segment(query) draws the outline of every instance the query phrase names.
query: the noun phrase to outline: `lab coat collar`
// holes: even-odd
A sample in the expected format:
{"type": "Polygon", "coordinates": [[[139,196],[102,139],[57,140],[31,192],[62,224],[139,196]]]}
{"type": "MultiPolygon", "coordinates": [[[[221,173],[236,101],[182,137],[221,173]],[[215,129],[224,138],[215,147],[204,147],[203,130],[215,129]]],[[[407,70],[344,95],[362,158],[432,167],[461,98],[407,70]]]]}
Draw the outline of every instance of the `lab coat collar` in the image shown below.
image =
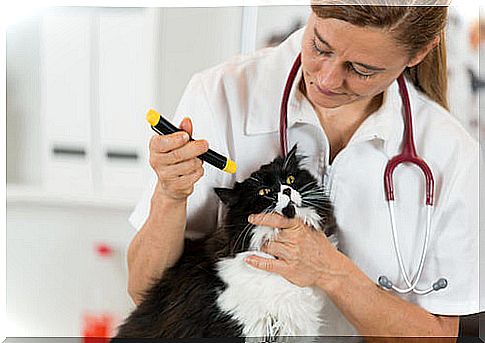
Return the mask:
{"type": "MultiPolygon", "coordinates": [[[[380,108],[375,112],[368,116],[356,131],[350,140],[349,145],[372,140],[381,140],[385,151],[389,157],[396,155],[400,149],[400,144],[402,139],[404,127],[403,114],[403,109],[402,100],[399,91],[399,87],[396,80],[384,91],[383,98],[383,102],[380,108]]],[[[413,86],[406,82],[411,102],[415,95],[413,86]]]]}
{"type": "MultiPolygon", "coordinates": [[[[286,83],[287,77],[295,59],[300,51],[303,28],[294,34],[278,48],[283,49],[279,53],[272,55],[264,65],[256,79],[248,109],[248,118],[246,124],[246,135],[255,135],[279,132],[279,114],[282,96],[286,83]]],[[[372,140],[381,140],[386,153],[390,157],[395,155],[399,152],[402,139],[404,126],[402,108],[402,101],[396,80],[384,92],[383,103],[379,109],[368,117],[360,126],[351,138],[349,145],[372,140]]],[[[306,123],[316,126],[321,126],[314,110],[309,102],[297,88],[302,76],[300,68],[290,91],[288,111],[288,129],[297,123],[306,123]]],[[[413,100],[417,95],[416,91],[412,84],[406,80],[412,106],[413,100]]]]}

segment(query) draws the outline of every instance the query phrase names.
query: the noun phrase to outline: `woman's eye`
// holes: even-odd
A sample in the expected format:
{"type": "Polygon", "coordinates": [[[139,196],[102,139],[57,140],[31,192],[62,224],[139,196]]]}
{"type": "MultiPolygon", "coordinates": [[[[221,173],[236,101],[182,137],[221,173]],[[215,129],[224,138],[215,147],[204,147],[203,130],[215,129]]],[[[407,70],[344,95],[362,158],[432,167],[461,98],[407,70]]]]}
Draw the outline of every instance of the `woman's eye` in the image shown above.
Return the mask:
{"type": "Polygon", "coordinates": [[[315,52],[320,55],[328,55],[332,53],[330,51],[326,51],[318,46],[316,41],[314,38],[312,41],[312,46],[315,52]]]}
{"type": "Polygon", "coordinates": [[[268,188],[263,188],[259,190],[258,193],[260,196],[264,196],[270,193],[272,191],[268,188]]]}
{"type": "Polygon", "coordinates": [[[294,176],[291,175],[287,177],[286,183],[290,185],[294,183],[295,181],[295,180],[294,176]]]}
{"type": "Polygon", "coordinates": [[[358,76],[365,79],[369,78],[375,75],[375,73],[371,72],[365,72],[358,69],[354,66],[351,64],[349,64],[349,69],[358,76]]]}

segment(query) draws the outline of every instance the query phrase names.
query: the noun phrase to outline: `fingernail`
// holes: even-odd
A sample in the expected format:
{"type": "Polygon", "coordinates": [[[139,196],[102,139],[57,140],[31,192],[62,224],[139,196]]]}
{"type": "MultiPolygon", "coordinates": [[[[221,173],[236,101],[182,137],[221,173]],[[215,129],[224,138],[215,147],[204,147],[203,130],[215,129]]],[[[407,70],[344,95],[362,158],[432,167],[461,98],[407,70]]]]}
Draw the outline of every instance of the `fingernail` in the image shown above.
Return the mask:
{"type": "Polygon", "coordinates": [[[250,216],[249,214],[248,221],[253,221],[255,217],[255,215],[251,214],[250,216]]]}
{"type": "Polygon", "coordinates": [[[189,141],[189,137],[188,133],[184,132],[182,135],[182,138],[184,142],[188,142],[189,141]]]}
{"type": "Polygon", "coordinates": [[[249,263],[251,262],[251,258],[250,257],[246,257],[245,259],[244,257],[244,262],[249,263]]]}

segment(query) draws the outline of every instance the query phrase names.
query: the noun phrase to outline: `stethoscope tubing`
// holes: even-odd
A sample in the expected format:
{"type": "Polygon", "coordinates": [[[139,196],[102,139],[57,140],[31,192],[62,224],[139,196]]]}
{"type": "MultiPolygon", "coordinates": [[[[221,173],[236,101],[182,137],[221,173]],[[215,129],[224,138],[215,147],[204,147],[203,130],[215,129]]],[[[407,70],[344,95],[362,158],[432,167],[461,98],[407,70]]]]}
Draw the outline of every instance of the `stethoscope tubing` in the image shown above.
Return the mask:
{"type": "MultiPolygon", "coordinates": [[[[384,173],[384,186],[390,214],[394,248],[398,261],[400,271],[406,284],[407,288],[402,289],[396,286],[385,276],[379,277],[378,283],[383,289],[393,290],[398,293],[403,294],[412,292],[419,295],[424,295],[447,287],[447,280],[443,278],[438,279],[432,286],[424,290],[416,287],[422,274],[429,244],[431,225],[431,214],[434,201],[434,178],[431,170],[425,161],[418,156],[416,152],[413,134],[411,107],[407,87],[402,73],[397,80],[404,109],[404,139],[401,153],[389,160],[384,173]],[[411,280],[408,275],[405,268],[400,248],[397,232],[394,209],[394,197],[393,174],[396,167],[403,163],[409,163],[414,164],[420,168],[425,176],[426,184],[426,204],[427,210],[425,238],[423,244],[418,270],[414,278],[411,280]]],[[[295,80],[301,65],[301,52],[295,60],[289,73],[284,90],[281,102],[280,113],[280,143],[283,157],[287,155],[288,151],[287,122],[287,114],[289,97],[292,86],[295,80]]]]}
{"type": "Polygon", "coordinates": [[[391,224],[393,239],[394,247],[397,254],[399,266],[401,271],[401,273],[408,288],[404,289],[400,289],[393,284],[392,289],[397,292],[403,294],[413,291],[418,294],[426,294],[434,290],[432,287],[425,290],[421,290],[416,287],[421,275],[423,269],[427,251],[429,241],[431,221],[431,216],[432,206],[427,205],[427,212],[426,229],[424,242],[422,250],[421,257],[415,278],[412,283],[405,269],[403,260],[398,239],[397,231],[396,226],[394,208],[394,201],[389,201],[388,204],[391,215],[391,224]]]}

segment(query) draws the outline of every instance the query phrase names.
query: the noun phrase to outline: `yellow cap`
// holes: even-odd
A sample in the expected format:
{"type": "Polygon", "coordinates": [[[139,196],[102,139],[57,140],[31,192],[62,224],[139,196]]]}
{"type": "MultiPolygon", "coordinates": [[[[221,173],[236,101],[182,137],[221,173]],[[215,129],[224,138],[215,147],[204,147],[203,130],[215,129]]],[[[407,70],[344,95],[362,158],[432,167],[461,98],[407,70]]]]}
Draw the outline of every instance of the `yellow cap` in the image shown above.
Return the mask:
{"type": "Polygon", "coordinates": [[[234,174],[236,171],[237,167],[235,162],[229,159],[227,159],[226,165],[223,171],[227,172],[231,174],[234,174]]]}
{"type": "Polygon", "coordinates": [[[157,125],[159,121],[161,116],[160,115],[158,112],[152,109],[150,109],[146,114],[146,118],[148,122],[149,122],[151,126],[155,126],[157,125]]]}

